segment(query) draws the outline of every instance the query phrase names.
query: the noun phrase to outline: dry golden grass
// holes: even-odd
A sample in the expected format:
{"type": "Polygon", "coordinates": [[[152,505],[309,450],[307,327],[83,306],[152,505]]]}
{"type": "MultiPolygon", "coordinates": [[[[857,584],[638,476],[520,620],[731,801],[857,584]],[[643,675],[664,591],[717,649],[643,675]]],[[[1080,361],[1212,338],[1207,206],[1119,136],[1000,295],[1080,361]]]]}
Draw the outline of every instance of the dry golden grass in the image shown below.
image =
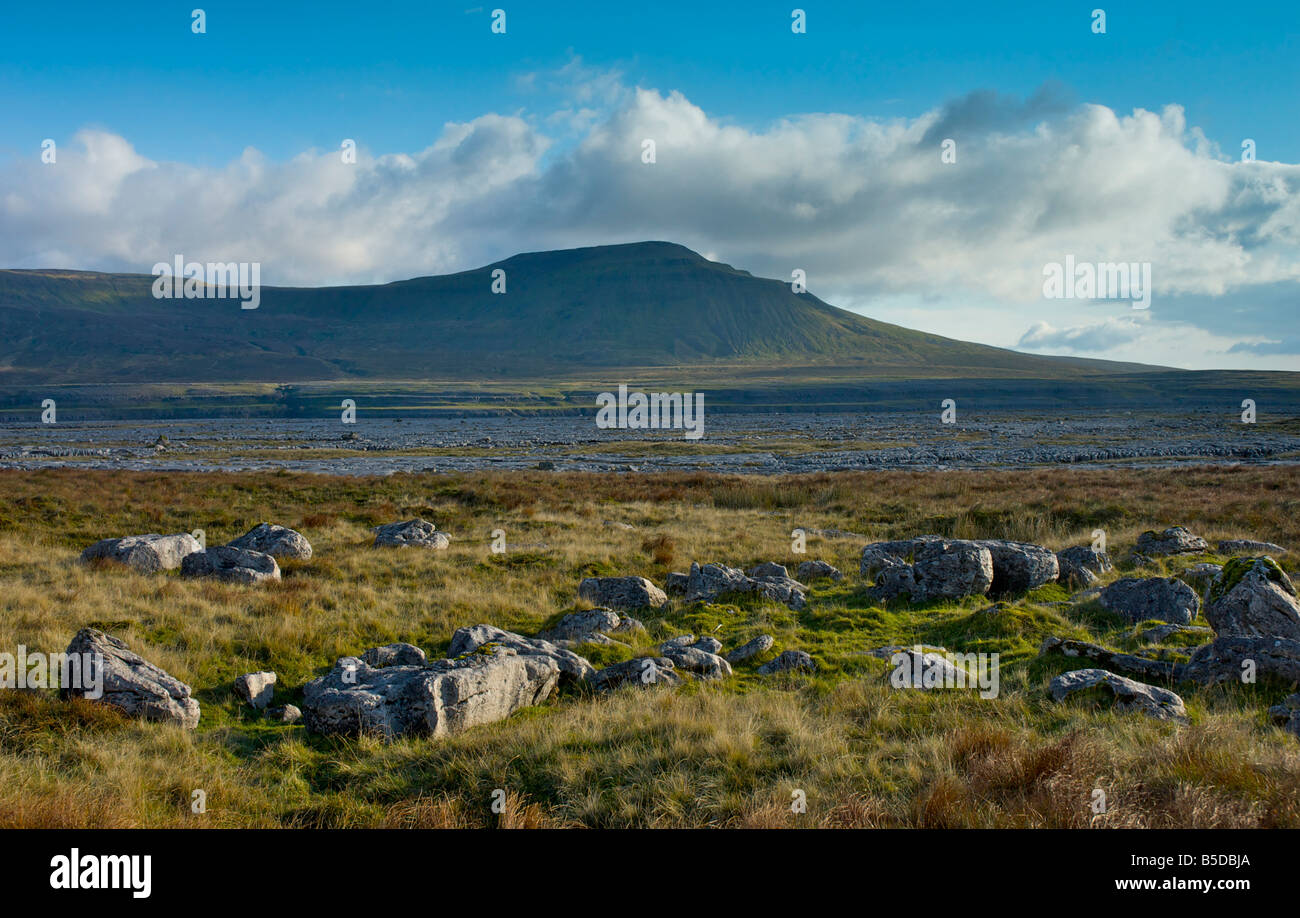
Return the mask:
{"type": "Polygon", "coordinates": [[[198,732],[132,722],[99,705],[61,702],[52,693],[0,694],[0,826],[1060,826],[1300,826],[1300,743],[1265,724],[1261,711],[1283,687],[1184,693],[1194,722],[1182,727],[1046,699],[1047,668],[1032,653],[1047,632],[1116,641],[1120,634],[1029,597],[997,628],[978,624],[973,605],[886,611],[864,599],[856,573],[861,538],[809,539],[807,557],[829,559],[848,574],[844,585],[818,585],[803,615],[769,603],[674,608],[665,616],[648,615],[639,653],[674,633],[715,631],[728,647],[763,631],[815,655],[819,676],[763,680],[744,667],[727,683],[592,698],[575,690],[503,722],[444,740],[338,740],[267,724],[236,703],[229,688],[236,674],[267,667],[281,675],[277,698],[286,702],[339,656],[400,639],[439,653],[457,627],[484,621],[530,634],[577,605],[575,588],[583,575],[637,573],[657,581],[697,559],[747,566],[765,559],[797,565],[789,533],[797,526],[843,529],[874,539],[934,532],[960,537],[1010,537],[1063,548],[1102,528],[1120,553],[1145,529],[1183,523],[1209,538],[1252,537],[1300,546],[1300,472],[1283,467],[1152,471],[1050,470],[1016,472],[852,473],[779,478],[524,473],[393,476],[377,480],[277,474],[170,474],[78,471],[0,472],[0,649],[62,650],[79,627],[101,626],[195,689],[204,711],[198,732]],[[80,548],[105,535],[204,529],[210,545],[225,542],[265,519],[303,530],[316,548],[311,562],[285,565],[284,582],[260,590],[78,563],[80,548]],[[866,648],[917,639],[1003,653],[1003,693],[991,702],[958,692],[894,692],[866,648]],[[419,515],[456,537],[446,553],[373,550],[369,526],[419,515]],[[493,555],[490,532],[499,527],[519,549],[493,555]],[[1109,796],[1105,816],[1089,808],[1096,787],[1109,796]],[[207,813],[190,811],[195,788],[207,793],[207,813]],[[806,794],[807,813],[791,812],[794,791],[806,794]]]}

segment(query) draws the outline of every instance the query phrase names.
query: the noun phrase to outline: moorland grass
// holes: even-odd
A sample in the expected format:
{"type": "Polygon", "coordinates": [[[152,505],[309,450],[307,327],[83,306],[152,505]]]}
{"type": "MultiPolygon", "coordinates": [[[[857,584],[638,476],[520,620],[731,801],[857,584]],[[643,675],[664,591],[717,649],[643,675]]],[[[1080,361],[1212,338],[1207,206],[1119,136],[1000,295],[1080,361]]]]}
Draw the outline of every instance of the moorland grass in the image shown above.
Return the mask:
{"type": "MultiPolygon", "coordinates": [[[[1099,527],[1119,560],[1143,530],[1181,523],[1209,539],[1247,537],[1300,546],[1300,471],[1286,467],[845,473],[761,478],[699,474],[464,473],[355,478],[276,473],[161,473],[58,470],[0,472],[0,648],[59,651],[81,626],[100,626],[193,687],[204,712],[197,731],[134,722],[97,703],[60,701],[53,692],[0,693],[0,826],[1300,826],[1300,743],[1267,724],[1263,710],[1295,687],[1270,684],[1180,690],[1192,721],[1184,727],[1115,712],[1093,701],[1051,702],[1046,682],[1079,662],[1036,655],[1044,636],[1078,637],[1132,652],[1155,652],[1129,626],[1092,604],[1070,605],[1058,584],[1013,599],[1005,613],[987,616],[985,598],[915,607],[871,601],[856,568],[862,538],[809,538],[807,555],[793,554],[790,531],[798,526],[844,530],[877,540],[923,534],[1031,540],[1056,548],[1089,542],[1099,527]],[[728,648],[769,632],[777,645],[724,682],[595,696],[574,687],[505,721],[438,741],[323,738],[262,720],[235,700],[230,684],[237,674],[266,667],[279,673],[276,702],[301,702],[300,686],[344,655],[398,639],[442,655],[456,627],[485,621],[529,635],[578,607],[576,585],[584,575],[641,574],[657,582],[696,559],[745,567],[769,559],[792,566],[809,557],[831,561],[847,574],[843,582],[814,582],[804,611],[746,596],[641,613],[648,632],[624,648],[580,648],[598,666],[647,652],[675,633],[713,634],[728,648]],[[204,530],[209,544],[225,543],[264,519],[300,529],[316,548],[311,562],[286,563],[283,582],[261,588],[138,574],[113,564],[81,565],[82,547],[110,534],[204,530]],[[865,652],[888,643],[1001,654],[1001,692],[991,701],[965,691],[910,692],[888,687],[888,664],[865,652]],[[371,549],[370,526],[422,515],[455,536],[441,553],[371,549]],[[820,666],[816,676],[757,677],[754,667],[783,649],[805,649],[820,666]],[[1089,805],[1098,786],[1108,793],[1107,814],[1094,814],[1089,805]],[[491,553],[494,528],[521,549],[491,553]],[[194,789],[206,791],[207,812],[190,811],[194,789]],[[795,790],[807,795],[807,813],[790,811],[795,790]],[[507,792],[502,813],[491,808],[496,789],[507,792]]],[[[1226,561],[1214,552],[1160,563],[1153,573],[1174,573],[1197,560],[1226,561]]],[[[1161,646],[1183,659],[1196,639],[1176,636],[1161,646]]]]}

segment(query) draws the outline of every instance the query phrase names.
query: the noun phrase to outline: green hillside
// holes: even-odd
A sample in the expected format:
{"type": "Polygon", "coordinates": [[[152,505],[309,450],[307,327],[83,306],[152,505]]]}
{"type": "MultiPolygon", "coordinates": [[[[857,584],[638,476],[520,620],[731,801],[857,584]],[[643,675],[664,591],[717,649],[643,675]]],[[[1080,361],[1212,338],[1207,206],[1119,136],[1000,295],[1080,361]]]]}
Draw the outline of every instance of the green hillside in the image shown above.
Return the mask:
{"type": "Polygon", "coordinates": [[[1136,365],[1033,356],[944,338],[875,321],[831,306],[808,293],[795,295],[789,285],[711,261],[681,246],[660,241],[519,255],[476,270],[380,285],[314,288],[263,287],[260,309],[242,311],[234,300],[153,298],[150,276],[52,270],[0,270],[0,385],[127,383],[215,383],[353,380],[439,380],[582,378],[607,367],[838,367],[867,375],[902,371],[907,375],[948,376],[958,369],[970,375],[1056,377],[1134,371],[1136,365]],[[492,271],[505,270],[507,293],[491,293],[492,271]]]}

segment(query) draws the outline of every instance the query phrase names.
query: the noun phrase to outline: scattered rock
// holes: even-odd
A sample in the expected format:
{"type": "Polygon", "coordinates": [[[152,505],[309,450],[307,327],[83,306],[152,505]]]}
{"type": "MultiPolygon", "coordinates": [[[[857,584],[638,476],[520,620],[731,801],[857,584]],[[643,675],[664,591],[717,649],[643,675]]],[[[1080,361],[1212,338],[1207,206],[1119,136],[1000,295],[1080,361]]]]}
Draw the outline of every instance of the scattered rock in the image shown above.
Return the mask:
{"type": "Polygon", "coordinates": [[[625,531],[634,531],[636,527],[625,522],[617,521],[605,520],[601,522],[604,527],[617,529],[625,531]]]}
{"type": "Polygon", "coordinates": [[[614,627],[610,633],[624,635],[643,633],[646,631],[644,624],[638,619],[625,615],[620,617],[618,625],[614,627]]]}
{"type": "Polygon", "coordinates": [[[1107,552],[1093,550],[1090,546],[1071,546],[1057,553],[1060,581],[1075,588],[1086,588],[1095,583],[1100,575],[1111,571],[1114,567],[1107,552]]]}
{"type": "Polygon", "coordinates": [[[1233,559],[1227,563],[1207,593],[1206,619],[1219,636],[1283,637],[1292,640],[1300,640],[1300,605],[1297,601],[1295,588],[1285,573],[1270,557],[1233,559]]]}
{"type": "Polygon", "coordinates": [[[915,688],[925,690],[950,687],[975,687],[978,683],[977,676],[956,665],[946,656],[947,652],[944,648],[916,647],[890,647],[877,649],[870,654],[889,660],[894,668],[889,675],[890,685],[895,688],[915,688]]]}
{"type": "Polygon", "coordinates": [[[911,539],[895,540],[870,543],[862,549],[860,564],[860,573],[865,579],[874,580],[883,568],[910,564],[919,548],[931,541],[943,541],[942,537],[935,535],[926,535],[911,539]]]}
{"type": "Polygon", "coordinates": [[[1098,599],[1103,608],[1121,615],[1134,624],[1150,619],[1180,624],[1190,624],[1201,606],[1196,591],[1176,578],[1129,578],[1119,579],[1101,590],[1098,599]]]}
{"type": "Polygon", "coordinates": [[[368,649],[362,655],[362,660],[371,667],[380,668],[395,665],[425,665],[427,661],[425,652],[420,648],[405,642],[396,642],[368,649]]]}
{"type": "Polygon", "coordinates": [[[858,539],[867,538],[864,535],[848,531],[832,528],[826,529],[807,527],[795,527],[801,529],[805,534],[825,538],[851,538],[858,539]]]}
{"type": "Polygon", "coordinates": [[[666,580],[664,588],[665,592],[670,595],[685,595],[689,582],[689,577],[688,573],[674,572],[668,574],[666,580]]]}
{"type": "Polygon", "coordinates": [[[1248,661],[1257,675],[1270,675],[1287,682],[1300,682],[1300,641],[1278,638],[1232,636],[1220,637],[1210,643],[1197,648],[1183,670],[1183,679],[1207,685],[1230,681],[1241,681],[1248,661]]]}
{"type": "Polygon", "coordinates": [[[900,653],[914,652],[924,654],[936,654],[945,656],[949,653],[943,646],[917,644],[908,646],[898,645],[887,645],[863,652],[867,655],[888,661],[900,653]]]}
{"type": "Polygon", "coordinates": [[[646,687],[656,685],[676,686],[682,682],[681,677],[676,673],[673,661],[665,657],[644,657],[629,660],[607,666],[593,675],[589,682],[597,691],[607,691],[628,684],[646,687]]]}
{"type": "Polygon", "coordinates": [[[756,637],[725,655],[725,659],[732,664],[739,664],[762,654],[771,649],[775,643],[772,636],[764,634],[756,637]]]}
{"type": "Polygon", "coordinates": [[[589,610],[572,613],[565,616],[552,628],[539,633],[537,637],[567,648],[586,643],[609,645],[620,645],[623,643],[610,638],[610,634],[629,634],[646,630],[641,622],[631,617],[621,617],[610,609],[594,608],[589,610]]]}
{"type": "Polygon", "coordinates": [[[786,650],[770,661],[757,668],[756,672],[760,675],[771,675],[784,672],[800,671],[807,672],[816,672],[816,664],[807,652],[796,650],[786,650]]]}
{"type": "Polygon", "coordinates": [[[768,578],[772,577],[789,579],[788,571],[786,567],[780,564],[773,562],[763,562],[753,568],[749,572],[748,576],[755,579],[768,578]]]}
{"type": "Polygon", "coordinates": [[[993,581],[993,565],[991,552],[986,546],[970,541],[926,540],[915,554],[915,560],[910,569],[897,566],[887,566],[881,569],[871,594],[881,601],[887,601],[907,592],[913,603],[959,598],[987,593],[993,581]]]}
{"type": "Polygon", "coordinates": [[[222,581],[252,585],[281,579],[280,567],[272,556],[259,552],[221,546],[187,555],[181,563],[181,575],[187,577],[211,577],[222,581]]]}
{"type": "Polygon", "coordinates": [[[709,653],[718,654],[722,646],[720,641],[711,636],[705,636],[700,638],[695,642],[691,646],[709,653]]]}
{"type": "Polygon", "coordinates": [[[910,572],[910,565],[896,555],[875,546],[867,546],[863,550],[860,562],[860,573],[863,578],[870,581],[876,582],[883,571],[890,568],[906,567],[910,572]]]}
{"type": "Polygon", "coordinates": [[[375,527],[374,547],[416,547],[434,550],[444,550],[450,545],[450,534],[439,531],[434,524],[418,518],[411,520],[396,522],[375,527]]]}
{"type": "Polygon", "coordinates": [[[837,582],[843,580],[843,574],[831,564],[821,560],[802,561],[797,570],[796,580],[806,583],[812,580],[821,579],[829,579],[837,582]]]}
{"type": "Polygon", "coordinates": [[[694,674],[706,679],[720,678],[732,675],[732,668],[726,660],[716,654],[686,643],[680,637],[664,643],[660,648],[661,654],[672,661],[676,669],[694,674]]]}
{"type": "MultiPolygon", "coordinates": [[[[93,671],[102,677],[102,696],[97,699],[120,709],[130,716],[150,721],[174,723],[193,730],[199,722],[200,708],[189,687],[131,651],[125,642],[93,628],[83,628],[73,638],[65,651],[69,656],[85,654],[93,661],[93,671]]],[[[85,697],[90,688],[65,687],[60,692],[64,695],[85,697]]]]}
{"type": "Polygon", "coordinates": [[[554,658],[538,654],[522,655],[507,647],[493,646],[459,659],[447,659],[424,665],[405,665],[373,668],[357,657],[342,657],[330,672],[304,686],[303,718],[306,728],[315,733],[348,735],[373,734],[389,738],[408,734],[442,736],[506,718],[521,708],[538,704],[550,696],[561,676],[554,658]]]}
{"type": "Polygon", "coordinates": [[[312,547],[306,538],[296,530],[264,522],[256,526],[243,536],[228,543],[227,547],[264,553],[278,559],[310,560],[313,552],[312,547]]]}
{"type": "Polygon", "coordinates": [[[184,558],[201,550],[199,542],[188,532],[170,535],[150,534],[100,540],[85,549],[80,556],[83,563],[98,559],[106,559],[127,565],[143,573],[155,573],[180,567],[184,558]]]}
{"type": "Polygon", "coordinates": [[[1181,571],[1177,576],[1182,581],[1197,590],[1202,596],[1222,572],[1222,566],[1206,562],[1194,565],[1181,571]]]}
{"type": "Polygon", "coordinates": [[[1268,714],[1273,723],[1300,738],[1300,693],[1289,695],[1281,704],[1273,706],[1268,709],[1268,714]]]}
{"type": "Polygon", "coordinates": [[[505,647],[522,656],[541,656],[552,660],[566,678],[572,681],[584,681],[595,673],[594,667],[584,658],[566,649],[539,638],[529,638],[486,624],[459,628],[453,635],[448,653],[451,658],[460,658],[494,646],[505,647]]]}
{"type": "Polygon", "coordinates": [[[1287,553],[1288,549],[1270,542],[1239,539],[1237,540],[1222,540],[1218,542],[1217,547],[1220,554],[1274,555],[1287,553]]]}
{"type": "Polygon", "coordinates": [[[1175,680],[1179,677],[1181,667],[1174,662],[1154,660],[1129,654],[1114,652],[1095,644],[1076,640],[1047,637],[1040,648],[1040,655],[1056,654],[1087,659],[1112,671],[1118,671],[1145,679],[1175,680]]]}
{"type": "Polygon", "coordinates": [[[272,699],[277,678],[276,673],[269,671],[259,671],[238,676],[234,682],[234,693],[242,701],[260,710],[266,707],[272,699]]]}
{"type": "Polygon", "coordinates": [[[294,705],[290,704],[280,706],[271,707],[266,710],[266,715],[268,719],[279,723],[287,724],[293,724],[298,722],[302,717],[302,711],[294,705]]]}
{"type": "Polygon", "coordinates": [[[740,570],[712,563],[701,566],[692,562],[685,598],[689,602],[700,601],[713,602],[720,596],[729,593],[757,593],[797,610],[801,609],[807,604],[803,585],[787,577],[767,576],[756,578],[747,576],[740,570]]]}
{"type": "Polygon", "coordinates": [[[617,610],[632,610],[650,607],[656,608],[668,601],[665,593],[647,579],[639,576],[595,577],[582,580],[578,589],[578,597],[600,607],[617,610]]]}
{"type": "Polygon", "coordinates": [[[989,550],[992,562],[993,576],[988,592],[994,595],[1003,595],[1026,592],[1058,578],[1059,564],[1056,554],[1045,547],[1033,544],[1003,540],[980,540],[974,543],[989,550]]]}
{"type": "Polygon", "coordinates": [[[1160,533],[1150,530],[1143,532],[1137,540],[1135,551],[1140,554],[1150,556],[1160,556],[1193,553],[1203,553],[1209,550],[1206,540],[1193,534],[1181,526],[1168,527],[1160,533]]]}
{"type": "Polygon", "coordinates": [[[1159,687],[1148,685],[1102,669],[1091,668],[1064,673],[1052,679],[1050,685],[1052,697],[1058,702],[1077,692],[1097,688],[1108,689],[1114,696],[1116,709],[1123,712],[1138,711],[1154,718],[1164,720],[1186,721],[1186,712],[1183,701],[1176,693],[1159,687]]]}

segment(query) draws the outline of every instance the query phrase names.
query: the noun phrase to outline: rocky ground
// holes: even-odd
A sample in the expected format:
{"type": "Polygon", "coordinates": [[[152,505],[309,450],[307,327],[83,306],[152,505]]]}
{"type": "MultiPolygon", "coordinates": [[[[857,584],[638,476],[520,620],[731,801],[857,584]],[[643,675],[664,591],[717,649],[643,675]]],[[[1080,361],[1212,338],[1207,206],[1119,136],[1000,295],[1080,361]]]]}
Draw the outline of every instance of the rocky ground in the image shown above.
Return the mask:
{"type": "Polygon", "coordinates": [[[1300,489],[1292,466],[1193,469],[863,472],[793,478],[507,472],[358,478],[266,473],[163,474],[62,469],[0,472],[0,646],[99,655],[109,668],[102,699],[31,690],[0,694],[0,825],[394,825],[1300,826],[1300,608],[1294,584],[1300,489]],[[206,793],[206,814],[189,809],[195,787],[206,793]]]}
{"type": "Polygon", "coordinates": [[[1069,417],[1010,413],[961,416],[957,424],[941,424],[937,410],[931,414],[708,414],[703,439],[686,440],[680,431],[600,430],[591,417],[377,418],[360,414],[356,424],[318,420],[213,420],[149,424],[98,422],[0,426],[0,468],[37,468],[64,465],[96,469],[229,470],[283,469],[323,473],[369,475],[405,472],[537,468],[582,471],[663,471],[679,469],[774,474],[861,469],[1023,468],[1077,463],[1103,467],[1167,466],[1208,461],[1255,464],[1300,462],[1300,426],[1289,420],[1244,425],[1231,416],[1085,413],[1069,417]]]}

